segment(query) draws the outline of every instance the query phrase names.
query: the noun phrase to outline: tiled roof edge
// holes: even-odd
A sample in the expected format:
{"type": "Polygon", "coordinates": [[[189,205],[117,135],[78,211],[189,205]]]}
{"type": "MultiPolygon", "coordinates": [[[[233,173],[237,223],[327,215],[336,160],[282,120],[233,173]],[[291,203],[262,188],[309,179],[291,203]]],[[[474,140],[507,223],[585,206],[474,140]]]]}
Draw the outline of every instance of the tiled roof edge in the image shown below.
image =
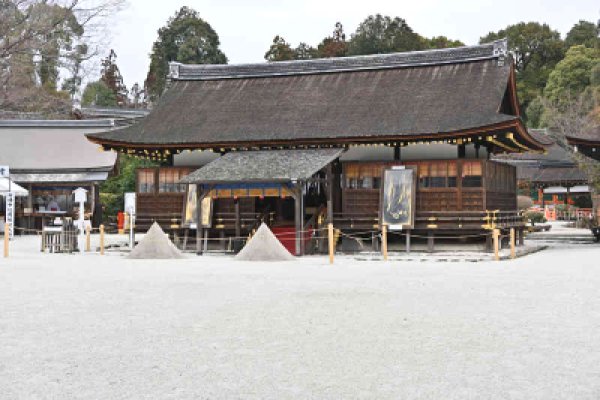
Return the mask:
{"type": "Polygon", "coordinates": [[[503,39],[494,42],[480,45],[454,48],[407,52],[346,57],[272,62],[245,64],[220,65],[214,64],[183,64],[172,61],[169,66],[169,78],[174,81],[236,79],[258,77],[265,77],[299,75],[385,69],[419,66],[450,64],[490,59],[498,59],[498,63],[501,67],[508,53],[507,40],[503,39]]]}

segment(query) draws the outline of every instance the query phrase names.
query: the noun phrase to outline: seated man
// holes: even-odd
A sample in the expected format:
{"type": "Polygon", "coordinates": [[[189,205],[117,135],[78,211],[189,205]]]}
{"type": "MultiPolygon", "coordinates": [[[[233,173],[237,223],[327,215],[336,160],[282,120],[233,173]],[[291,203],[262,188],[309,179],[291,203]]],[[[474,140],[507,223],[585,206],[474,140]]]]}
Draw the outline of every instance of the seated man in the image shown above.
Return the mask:
{"type": "Polygon", "coordinates": [[[48,211],[60,211],[60,208],[58,204],[54,199],[55,198],[50,198],[47,208],[48,211]]]}

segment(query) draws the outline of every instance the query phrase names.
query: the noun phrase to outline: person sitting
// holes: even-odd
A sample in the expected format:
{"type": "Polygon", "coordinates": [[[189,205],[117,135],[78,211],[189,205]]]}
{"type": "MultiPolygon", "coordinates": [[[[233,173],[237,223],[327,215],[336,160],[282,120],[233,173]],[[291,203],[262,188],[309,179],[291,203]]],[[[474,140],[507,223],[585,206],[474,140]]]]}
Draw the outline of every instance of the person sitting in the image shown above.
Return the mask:
{"type": "Polygon", "coordinates": [[[47,208],[48,211],[60,211],[60,208],[58,204],[54,199],[55,198],[50,198],[47,208]]]}

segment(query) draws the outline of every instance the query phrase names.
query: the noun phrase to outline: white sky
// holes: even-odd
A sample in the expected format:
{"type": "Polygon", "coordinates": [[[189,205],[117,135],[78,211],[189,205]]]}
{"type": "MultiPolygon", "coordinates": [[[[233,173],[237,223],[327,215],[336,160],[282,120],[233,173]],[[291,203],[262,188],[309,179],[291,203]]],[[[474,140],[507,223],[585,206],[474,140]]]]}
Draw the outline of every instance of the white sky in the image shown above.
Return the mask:
{"type": "Polygon", "coordinates": [[[106,48],[113,48],[118,56],[117,62],[128,87],[135,82],[143,83],[147,72],[152,44],[157,39],[157,31],[181,6],[186,5],[198,11],[203,19],[207,21],[219,35],[222,49],[231,63],[261,62],[274,36],[280,34],[295,47],[301,40],[314,46],[332,32],[336,21],[342,22],[348,37],[369,14],[379,14],[403,17],[416,32],[427,37],[444,35],[452,39],[459,39],[469,45],[478,43],[479,38],[487,33],[521,21],[532,21],[545,22],[564,35],[580,18],[596,22],[600,17],[600,3],[596,0],[420,0],[416,1],[370,0],[252,0],[129,0],[129,5],[118,16],[114,27],[110,28],[112,36],[106,48]]]}

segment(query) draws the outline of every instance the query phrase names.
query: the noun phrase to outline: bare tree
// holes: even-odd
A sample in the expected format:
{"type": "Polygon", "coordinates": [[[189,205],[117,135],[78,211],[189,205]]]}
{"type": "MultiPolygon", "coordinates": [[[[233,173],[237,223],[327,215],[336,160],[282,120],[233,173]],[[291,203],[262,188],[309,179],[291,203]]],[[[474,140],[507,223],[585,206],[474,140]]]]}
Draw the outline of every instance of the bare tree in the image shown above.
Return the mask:
{"type": "Polygon", "coordinates": [[[44,111],[48,108],[54,108],[59,112],[70,106],[70,99],[79,88],[84,70],[83,63],[93,57],[98,53],[108,19],[124,5],[125,0],[0,0],[0,106],[24,111],[39,110],[44,111]],[[71,96],[57,91],[60,71],[70,73],[62,86],[71,96]]]}

